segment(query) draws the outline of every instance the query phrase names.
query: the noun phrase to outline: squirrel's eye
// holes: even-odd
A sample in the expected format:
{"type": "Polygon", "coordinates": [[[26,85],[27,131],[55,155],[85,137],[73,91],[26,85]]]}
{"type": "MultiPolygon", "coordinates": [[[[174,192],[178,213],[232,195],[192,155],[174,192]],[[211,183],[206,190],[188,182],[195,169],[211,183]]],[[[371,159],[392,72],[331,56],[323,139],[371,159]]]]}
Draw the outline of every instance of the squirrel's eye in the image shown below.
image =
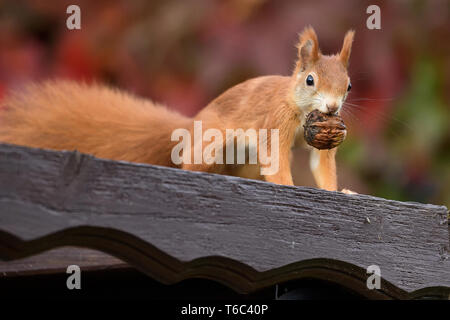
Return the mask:
{"type": "Polygon", "coordinates": [[[349,83],[347,90],[348,91],[350,91],[352,87],[351,83],[349,83]]]}
{"type": "Polygon", "coordinates": [[[310,86],[314,85],[314,77],[313,79],[312,75],[308,75],[306,79],[306,83],[309,87],[310,86]]]}

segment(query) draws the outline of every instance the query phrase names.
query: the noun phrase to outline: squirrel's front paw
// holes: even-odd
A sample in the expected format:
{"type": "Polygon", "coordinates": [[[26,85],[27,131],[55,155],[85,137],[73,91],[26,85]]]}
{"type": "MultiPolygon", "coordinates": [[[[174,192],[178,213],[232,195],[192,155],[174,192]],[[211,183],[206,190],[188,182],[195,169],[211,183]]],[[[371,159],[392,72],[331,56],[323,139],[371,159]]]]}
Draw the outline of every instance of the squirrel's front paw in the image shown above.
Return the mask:
{"type": "Polygon", "coordinates": [[[357,194],[357,193],[352,191],[348,189],[342,189],[341,192],[347,194],[357,194]]]}

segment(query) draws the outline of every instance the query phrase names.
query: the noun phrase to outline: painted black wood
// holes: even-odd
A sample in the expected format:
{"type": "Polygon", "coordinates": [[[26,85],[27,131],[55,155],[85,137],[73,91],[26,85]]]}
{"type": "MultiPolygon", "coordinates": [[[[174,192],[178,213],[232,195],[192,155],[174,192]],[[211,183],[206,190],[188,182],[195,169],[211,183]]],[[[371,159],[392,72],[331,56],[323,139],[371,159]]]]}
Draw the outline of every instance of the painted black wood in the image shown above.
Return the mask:
{"type": "MultiPolygon", "coordinates": [[[[340,282],[368,296],[404,298],[423,288],[434,288],[439,295],[448,297],[450,284],[449,236],[446,206],[393,201],[364,195],[348,195],[311,188],[283,186],[233,177],[185,171],[163,167],[104,160],[74,152],[57,152],[0,144],[0,259],[11,260],[22,258],[60,246],[80,246],[98,250],[115,256],[164,283],[172,283],[194,276],[217,280],[241,292],[250,292],[262,287],[297,278],[310,277],[340,282]],[[368,290],[365,286],[367,266],[376,264],[380,267],[383,280],[381,291],[368,290]]],[[[0,262],[0,270],[5,269],[10,262],[0,262]]]]}

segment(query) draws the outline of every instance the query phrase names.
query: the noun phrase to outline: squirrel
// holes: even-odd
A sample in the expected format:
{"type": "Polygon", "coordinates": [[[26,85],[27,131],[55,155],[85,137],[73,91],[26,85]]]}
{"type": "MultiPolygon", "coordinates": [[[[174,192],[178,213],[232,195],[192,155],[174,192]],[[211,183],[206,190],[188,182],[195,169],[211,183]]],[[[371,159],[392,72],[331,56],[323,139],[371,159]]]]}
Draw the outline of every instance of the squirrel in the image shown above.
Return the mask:
{"type": "MultiPolygon", "coordinates": [[[[183,169],[240,176],[285,185],[293,185],[290,165],[292,153],[291,148],[304,144],[303,125],[307,114],[316,109],[324,113],[339,114],[351,86],[347,70],[355,31],[349,30],[345,35],[342,48],[337,55],[325,55],[320,52],[317,36],[312,27],[306,27],[299,35],[298,56],[293,73],[289,76],[274,75],[257,77],[238,84],[227,90],[211,102],[192,119],[149,100],[98,84],[87,84],[64,80],[49,80],[42,83],[29,84],[19,91],[8,92],[0,105],[0,141],[24,146],[60,150],[75,150],[102,158],[174,167],[183,169]],[[193,133],[194,121],[202,121],[203,128],[216,128],[223,132],[227,129],[279,129],[278,169],[276,173],[262,175],[254,169],[264,165],[260,163],[239,165],[211,163],[187,163],[175,164],[172,160],[172,151],[178,142],[172,139],[172,132],[178,128],[184,128],[193,133]]],[[[318,187],[326,190],[337,191],[337,182],[335,156],[337,148],[326,150],[311,148],[310,167],[318,187]]],[[[268,138],[268,150],[272,146],[268,138]]],[[[344,188],[343,192],[352,193],[344,188]]],[[[192,149],[199,147],[193,144],[192,149]]]]}

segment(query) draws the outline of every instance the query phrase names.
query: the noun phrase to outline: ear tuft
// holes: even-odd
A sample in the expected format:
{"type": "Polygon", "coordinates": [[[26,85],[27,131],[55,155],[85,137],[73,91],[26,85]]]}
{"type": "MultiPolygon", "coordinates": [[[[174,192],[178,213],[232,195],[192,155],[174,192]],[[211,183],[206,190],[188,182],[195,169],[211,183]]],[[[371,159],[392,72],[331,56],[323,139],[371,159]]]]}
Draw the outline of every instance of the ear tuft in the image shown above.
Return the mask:
{"type": "Polygon", "coordinates": [[[348,67],[351,50],[355,32],[354,30],[350,30],[346,33],[343,44],[339,57],[341,61],[345,67],[348,67]]]}
{"type": "Polygon", "coordinates": [[[319,46],[317,36],[314,30],[311,26],[307,26],[300,34],[299,37],[299,41],[297,45],[298,51],[298,60],[297,65],[296,72],[303,70],[312,63],[314,63],[319,57],[320,52],[319,51],[319,46]]]}

